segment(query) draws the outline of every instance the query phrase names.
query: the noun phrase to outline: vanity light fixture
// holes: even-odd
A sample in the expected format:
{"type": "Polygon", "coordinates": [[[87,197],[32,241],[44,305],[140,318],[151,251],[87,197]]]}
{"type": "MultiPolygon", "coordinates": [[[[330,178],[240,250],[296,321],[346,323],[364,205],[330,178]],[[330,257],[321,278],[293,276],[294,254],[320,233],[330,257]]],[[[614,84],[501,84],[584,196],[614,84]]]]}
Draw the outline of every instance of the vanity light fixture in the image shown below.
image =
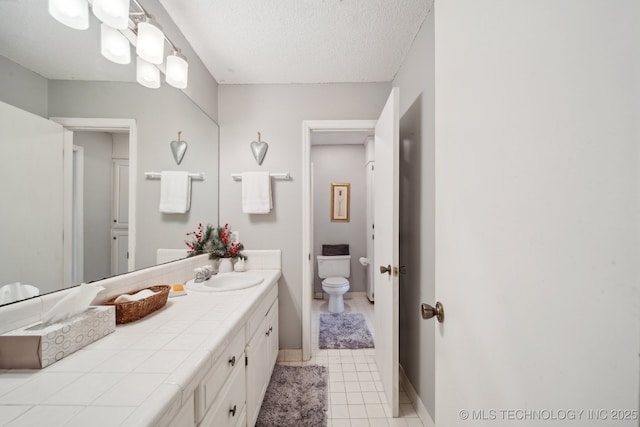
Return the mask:
{"type": "Polygon", "coordinates": [[[182,89],[187,87],[188,65],[186,58],[179,50],[174,50],[168,57],[167,55],[165,74],[167,83],[177,88],[182,89]]]}
{"type": "Polygon", "coordinates": [[[115,63],[122,64],[128,64],[131,62],[130,45],[128,39],[121,33],[117,29],[113,28],[105,23],[101,23],[101,54],[106,58],[115,63]]]}
{"type": "Polygon", "coordinates": [[[87,0],[48,0],[48,11],[56,20],[65,25],[74,29],[83,30],[87,29],[89,25],[88,5],[87,0]]]}
{"type": "Polygon", "coordinates": [[[160,87],[160,71],[155,65],[148,62],[138,56],[136,64],[137,65],[136,74],[136,79],[138,83],[148,88],[156,89],[160,87]]]}
{"type": "Polygon", "coordinates": [[[124,30],[128,28],[129,22],[129,16],[130,0],[93,0],[92,7],[93,14],[102,22],[115,29],[124,30]]]}
{"type": "Polygon", "coordinates": [[[158,23],[143,7],[138,0],[48,0],[49,13],[57,20],[63,24],[75,29],[86,29],[90,26],[88,9],[90,3],[94,14],[101,22],[101,52],[104,57],[118,64],[129,64],[131,60],[130,42],[136,47],[137,59],[136,77],[138,82],[146,87],[157,89],[160,85],[160,69],[165,73],[167,83],[179,89],[186,89],[188,81],[188,63],[186,58],[165,34],[158,23]],[[164,60],[165,41],[169,44],[172,53],[167,56],[165,67],[160,66],[164,60]]]}

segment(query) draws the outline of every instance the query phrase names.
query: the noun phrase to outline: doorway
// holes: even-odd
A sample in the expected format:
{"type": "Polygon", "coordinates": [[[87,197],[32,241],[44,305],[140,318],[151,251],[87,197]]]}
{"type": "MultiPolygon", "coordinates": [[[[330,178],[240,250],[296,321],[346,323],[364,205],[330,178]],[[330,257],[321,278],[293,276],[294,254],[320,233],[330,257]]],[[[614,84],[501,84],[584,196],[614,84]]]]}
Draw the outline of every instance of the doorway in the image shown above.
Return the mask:
{"type": "MultiPolygon", "coordinates": [[[[90,135],[112,135],[110,139],[120,141],[114,145],[113,154],[108,161],[108,171],[102,174],[110,177],[108,184],[108,202],[109,206],[106,210],[109,224],[104,226],[108,241],[107,258],[111,261],[104,269],[108,270],[104,277],[135,270],[136,226],[135,210],[136,203],[137,126],[134,119],[74,118],[55,117],[50,120],[60,124],[71,133],[80,133],[90,135]]],[[[70,224],[69,230],[80,226],[83,220],[78,203],[73,201],[74,209],[70,209],[66,223],[70,224]]],[[[73,177],[73,165],[70,165],[68,177],[70,195],[80,196],[77,181],[73,177]]],[[[82,260],[78,255],[80,247],[78,243],[79,239],[73,238],[74,244],[68,248],[73,259],[82,261],[86,264],[86,259],[82,260]]],[[[74,268],[72,275],[85,281],[96,279],[78,272],[79,268],[74,268]]],[[[73,142],[69,141],[65,146],[65,155],[72,159],[73,142]]],[[[85,149],[84,163],[86,167],[87,157],[85,149]]],[[[86,198],[83,204],[88,205],[86,198]]]]}
{"type": "Polygon", "coordinates": [[[329,132],[352,133],[357,132],[371,134],[376,124],[375,120],[312,120],[303,122],[303,147],[302,151],[303,161],[302,169],[303,175],[303,230],[302,234],[303,240],[303,250],[302,311],[302,327],[303,335],[302,339],[303,355],[303,361],[309,360],[311,356],[311,307],[313,296],[313,286],[315,275],[314,241],[313,236],[313,200],[311,151],[312,141],[312,132],[329,132]]]}

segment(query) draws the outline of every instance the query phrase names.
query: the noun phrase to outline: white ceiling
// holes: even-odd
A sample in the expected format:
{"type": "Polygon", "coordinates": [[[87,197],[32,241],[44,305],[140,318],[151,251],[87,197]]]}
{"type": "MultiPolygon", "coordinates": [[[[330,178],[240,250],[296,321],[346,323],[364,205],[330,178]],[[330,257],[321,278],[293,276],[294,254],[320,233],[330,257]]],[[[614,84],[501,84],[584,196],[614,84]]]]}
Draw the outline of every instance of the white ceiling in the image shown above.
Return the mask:
{"type": "MultiPolygon", "coordinates": [[[[159,0],[178,26],[217,81],[222,84],[363,82],[390,82],[397,72],[434,0],[159,0]]],[[[44,1],[22,0],[0,0],[0,54],[49,79],[119,81],[135,81],[135,61],[127,66],[112,63],[99,55],[100,23],[91,13],[90,29],[82,31],[73,30],[57,22],[49,15],[44,1]]],[[[139,0],[143,6],[146,0],[139,0]]]]}
{"type": "Polygon", "coordinates": [[[431,0],[170,0],[159,0],[217,81],[222,84],[361,82],[390,82],[397,72],[432,4],[431,0]]]}

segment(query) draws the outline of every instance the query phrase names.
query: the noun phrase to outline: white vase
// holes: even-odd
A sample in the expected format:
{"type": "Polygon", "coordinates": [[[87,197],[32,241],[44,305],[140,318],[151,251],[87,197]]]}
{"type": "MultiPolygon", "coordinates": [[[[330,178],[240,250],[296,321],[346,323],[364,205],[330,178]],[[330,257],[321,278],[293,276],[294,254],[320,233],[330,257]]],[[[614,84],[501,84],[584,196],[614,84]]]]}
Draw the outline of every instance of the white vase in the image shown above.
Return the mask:
{"type": "Polygon", "coordinates": [[[244,259],[240,258],[235,264],[234,267],[234,271],[237,272],[241,272],[245,271],[245,264],[244,259]]]}
{"type": "Polygon", "coordinates": [[[231,261],[231,258],[220,258],[219,261],[218,269],[218,273],[225,273],[232,272],[233,270],[233,265],[231,261]]]}

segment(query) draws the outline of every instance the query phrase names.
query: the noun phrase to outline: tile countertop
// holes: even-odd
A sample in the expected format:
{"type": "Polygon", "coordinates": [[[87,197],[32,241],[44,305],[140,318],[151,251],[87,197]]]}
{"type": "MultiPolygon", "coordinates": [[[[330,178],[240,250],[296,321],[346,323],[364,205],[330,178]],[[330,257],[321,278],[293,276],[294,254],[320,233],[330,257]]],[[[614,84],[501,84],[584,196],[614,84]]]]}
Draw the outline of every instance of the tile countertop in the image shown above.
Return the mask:
{"type": "Polygon", "coordinates": [[[0,370],[0,426],[23,426],[44,425],[48,427],[61,426],[156,426],[168,424],[236,333],[244,324],[261,299],[277,282],[281,275],[280,270],[252,270],[252,272],[264,276],[264,283],[251,288],[227,292],[204,292],[188,291],[188,295],[170,298],[164,308],[136,322],[118,326],[114,333],[41,370],[0,370]]]}

